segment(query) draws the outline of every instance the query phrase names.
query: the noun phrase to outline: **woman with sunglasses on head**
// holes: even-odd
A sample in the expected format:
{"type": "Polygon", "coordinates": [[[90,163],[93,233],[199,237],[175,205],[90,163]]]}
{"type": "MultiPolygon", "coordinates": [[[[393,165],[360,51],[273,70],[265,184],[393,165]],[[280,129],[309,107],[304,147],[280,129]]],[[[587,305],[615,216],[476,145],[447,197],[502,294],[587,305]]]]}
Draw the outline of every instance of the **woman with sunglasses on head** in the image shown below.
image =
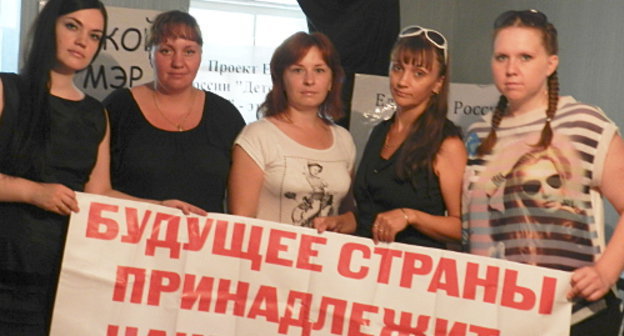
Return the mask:
{"type": "Polygon", "coordinates": [[[606,197],[620,213],[624,210],[624,191],[616,181],[624,180],[624,143],[618,134],[617,127],[599,108],[580,103],[568,96],[559,96],[557,31],[544,14],[534,10],[504,12],[495,22],[491,65],[495,83],[501,94],[496,110],[482,121],[471,126],[466,140],[469,150],[469,161],[464,178],[463,217],[467,249],[472,253],[573,272],[569,299],[577,300],[573,323],[581,319],[576,316],[592,315],[587,307],[607,304],[607,308],[572,326],[572,335],[618,335],[621,318],[619,302],[610,291],[624,267],[624,221],[621,217],[609,244],[605,247],[602,195],[606,197]]]}
{"type": "Polygon", "coordinates": [[[390,242],[394,241],[423,246],[446,248],[446,243],[460,240],[460,202],[461,180],[466,160],[466,154],[459,130],[447,117],[447,101],[449,85],[448,46],[445,37],[438,32],[417,26],[411,26],[402,30],[391,52],[389,76],[391,93],[397,107],[393,117],[376,126],[371,133],[358,168],[353,188],[358,210],[338,216],[319,218],[314,222],[319,231],[329,230],[343,232],[355,232],[359,235],[372,238],[376,241],[390,242]]]}
{"type": "Polygon", "coordinates": [[[103,106],[94,98],[86,95],[73,84],[74,74],[87,67],[100,50],[107,23],[107,14],[103,4],[96,0],[49,0],[38,16],[31,32],[32,38],[24,66],[19,75],[0,73],[0,335],[47,335],[52,311],[69,214],[78,209],[74,191],[83,191],[90,176],[106,134],[106,119],[103,106]]]}
{"type": "Polygon", "coordinates": [[[342,115],[341,90],[344,75],[337,52],[327,37],[321,33],[298,32],[288,38],[275,50],[270,63],[273,87],[259,110],[263,118],[245,127],[235,142],[233,153],[233,164],[229,181],[228,210],[233,214],[265,219],[294,225],[311,227],[313,218],[336,214],[350,186],[355,156],[355,145],[348,131],[333,123],[342,115]]]}

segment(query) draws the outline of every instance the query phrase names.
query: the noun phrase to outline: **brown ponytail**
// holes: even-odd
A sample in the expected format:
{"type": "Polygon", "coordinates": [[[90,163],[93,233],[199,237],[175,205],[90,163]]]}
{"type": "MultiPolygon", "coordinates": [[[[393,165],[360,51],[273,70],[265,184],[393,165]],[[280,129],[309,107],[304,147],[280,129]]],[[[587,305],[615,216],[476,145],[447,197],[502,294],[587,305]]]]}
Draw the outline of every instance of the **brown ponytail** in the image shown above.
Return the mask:
{"type": "Polygon", "coordinates": [[[492,118],[492,124],[491,129],[488,135],[481,144],[477,147],[477,154],[481,156],[490,153],[495,144],[497,140],[496,131],[502,119],[506,113],[507,105],[508,102],[505,96],[501,95],[493,115],[492,118]]]}
{"type": "Polygon", "coordinates": [[[546,121],[541,133],[538,143],[533,146],[537,147],[546,148],[550,145],[552,140],[553,134],[551,123],[554,118],[555,113],[557,108],[559,96],[559,85],[557,73],[556,71],[548,77],[548,107],[546,111],[546,121]]]}

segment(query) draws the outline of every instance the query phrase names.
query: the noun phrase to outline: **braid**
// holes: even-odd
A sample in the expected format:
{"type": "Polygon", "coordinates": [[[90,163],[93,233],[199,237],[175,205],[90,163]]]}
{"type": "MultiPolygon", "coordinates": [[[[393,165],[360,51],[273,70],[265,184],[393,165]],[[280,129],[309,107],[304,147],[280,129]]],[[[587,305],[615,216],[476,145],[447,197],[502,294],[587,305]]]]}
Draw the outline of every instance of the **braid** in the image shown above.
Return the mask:
{"type": "Polygon", "coordinates": [[[504,95],[501,95],[493,115],[492,118],[492,124],[491,129],[488,135],[481,144],[477,147],[477,154],[481,156],[490,153],[495,144],[497,140],[496,131],[506,111],[508,101],[504,95]]]}
{"type": "Polygon", "coordinates": [[[557,108],[559,96],[559,85],[557,73],[556,71],[548,77],[548,107],[546,111],[546,121],[541,133],[539,142],[534,146],[539,147],[546,148],[550,145],[552,140],[553,134],[551,123],[553,119],[557,108]]]}

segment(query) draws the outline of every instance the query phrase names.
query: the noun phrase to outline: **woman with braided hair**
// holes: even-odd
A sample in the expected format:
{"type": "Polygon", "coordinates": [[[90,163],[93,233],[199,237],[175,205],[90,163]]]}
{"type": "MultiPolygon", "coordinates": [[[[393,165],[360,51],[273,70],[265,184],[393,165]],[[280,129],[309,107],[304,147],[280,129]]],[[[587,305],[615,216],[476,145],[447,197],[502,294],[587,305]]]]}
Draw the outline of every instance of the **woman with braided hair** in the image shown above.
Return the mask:
{"type": "Polygon", "coordinates": [[[624,267],[624,219],[620,218],[608,246],[605,241],[602,196],[606,197],[621,215],[624,210],[624,189],[617,187],[624,178],[624,142],[618,133],[617,127],[599,108],[581,103],[569,96],[559,96],[557,31],[544,14],[536,10],[506,11],[495,20],[491,66],[494,80],[501,96],[495,112],[470,127],[466,139],[469,157],[464,178],[463,197],[463,239],[466,249],[472,253],[573,272],[568,298],[575,301],[571,335],[618,335],[621,318],[619,302],[611,290],[624,267]]]}

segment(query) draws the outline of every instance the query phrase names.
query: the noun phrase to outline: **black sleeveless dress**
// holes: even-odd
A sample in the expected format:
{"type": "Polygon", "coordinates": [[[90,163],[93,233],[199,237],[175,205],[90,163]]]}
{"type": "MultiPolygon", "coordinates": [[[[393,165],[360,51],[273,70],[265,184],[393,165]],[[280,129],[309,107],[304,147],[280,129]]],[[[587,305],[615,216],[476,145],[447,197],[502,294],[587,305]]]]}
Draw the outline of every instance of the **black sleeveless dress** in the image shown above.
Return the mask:
{"type": "Polygon", "coordinates": [[[155,127],[145,118],[129,89],[118,89],[103,101],[110,116],[111,130],[111,181],[114,189],[135,196],[155,200],[179,199],[200,207],[209,212],[224,212],[224,202],[227,179],[231,162],[231,152],[234,140],[245,124],[239,112],[230,102],[215,94],[205,91],[206,97],[201,121],[195,128],[180,132],[162,130],[155,127]]]}
{"type": "MultiPolygon", "coordinates": [[[[446,209],[437,176],[431,171],[427,169],[420,169],[416,172],[412,182],[400,179],[397,175],[396,169],[400,148],[387,160],[381,157],[380,153],[387,134],[392,123],[392,119],[381,123],[374,128],[370,135],[357,170],[353,190],[357,205],[357,235],[371,238],[373,222],[379,213],[399,208],[410,208],[434,215],[444,216],[446,209]]],[[[413,226],[409,226],[397,234],[395,241],[399,242],[421,246],[445,248],[445,244],[433,239],[417,230],[413,226]]],[[[448,119],[444,129],[452,130],[457,129],[448,119]]],[[[443,136],[458,136],[459,132],[449,132],[443,136]]]]}
{"type": "MultiPolygon", "coordinates": [[[[58,215],[28,204],[0,202],[0,335],[47,335],[67,229],[68,217],[58,215]]],[[[62,184],[76,191],[83,191],[96,161],[97,151],[106,131],[106,121],[102,103],[87,95],[82,101],[71,101],[50,95],[51,113],[50,138],[45,151],[44,167],[38,176],[28,176],[29,179],[40,182],[62,184]]],[[[4,88],[4,108],[0,117],[0,160],[10,160],[2,150],[11,137],[18,109],[19,99],[29,99],[18,90],[19,77],[13,74],[0,74],[4,88]]]]}

